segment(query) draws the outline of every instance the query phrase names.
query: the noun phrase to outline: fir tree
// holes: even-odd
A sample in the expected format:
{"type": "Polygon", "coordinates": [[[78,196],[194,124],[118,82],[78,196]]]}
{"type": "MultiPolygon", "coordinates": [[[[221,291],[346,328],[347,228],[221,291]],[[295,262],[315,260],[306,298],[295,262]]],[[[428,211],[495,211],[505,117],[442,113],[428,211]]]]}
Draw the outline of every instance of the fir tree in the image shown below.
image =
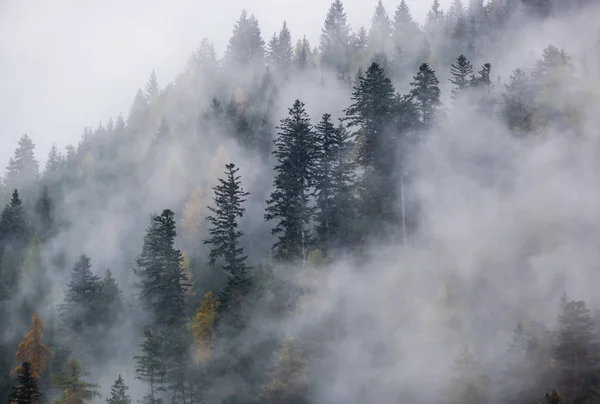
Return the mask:
{"type": "Polygon", "coordinates": [[[570,301],[565,304],[558,320],[559,326],[554,354],[554,358],[558,365],[556,369],[558,384],[561,392],[567,402],[584,402],[594,397],[600,382],[600,362],[597,356],[597,351],[600,346],[594,331],[594,324],[591,318],[589,310],[583,301],[570,301]]]}
{"type": "Polygon", "coordinates": [[[42,393],[39,381],[39,378],[35,377],[31,370],[31,365],[27,362],[23,362],[18,368],[16,375],[16,380],[17,386],[13,388],[13,392],[10,394],[9,399],[10,404],[40,404],[44,403],[44,397],[42,393]]]}
{"type": "Polygon", "coordinates": [[[49,194],[47,186],[44,186],[41,194],[36,203],[35,209],[37,225],[38,232],[40,233],[42,239],[46,240],[51,233],[53,224],[53,206],[52,201],[49,194]]]}
{"type": "Polygon", "coordinates": [[[5,186],[9,189],[25,189],[33,185],[39,179],[39,164],[35,157],[34,153],[35,145],[31,138],[25,133],[20,139],[14,157],[10,159],[6,171],[4,182],[5,186]]]}
{"type": "Polygon", "coordinates": [[[352,236],[352,232],[350,224],[354,218],[354,207],[352,190],[354,183],[354,165],[350,159],[350,152],[353,146],[348,133],[342,125],[335,127],[329,114],[324,114],[321,121],[315,128],[317,152],[314,175],[315,179],[316,209],[316,230],[321,248],[326,252],[331,247],[348,246],[352,236]]]}
{"type": "Polygon", "coordinates": [[[466,89],[470,86],[470,79],[473,72],[473,68],[470,62],[466,58],[462,53],[457,59],[457,60],[451,67],[450,73],[452,77],[448,80],[454,85],[452,89],[452,98],[455,99],[466,89]]]}
{"type": "Polygon", "coordinates": [[[530,78],[524,70],[520,69],[516,69],[511,76],[509,84],[505,86],[505,93],[502,95],[504,103],[503,108],[503,114],[510,129],[517,132],[528,132],[533,130],[533,126],[532,117],[533,113],[532,109],[534,104],[534,94],[530,78]]]}
{"type": "Polygon", "coordinates": [[[185,290],[188,283],[188,279],[181,265],[182,258],[181,251],[174,248],[174,242],[176,235],[176,225],[174,214],[171,210],[165,209],[161,215],[154,216],[145,236],[142,251],[137,259],[137,268],[135,272],[140,278],[139,286],[140,290],[140,297],[145,307],[152,316],[152,323],[163,327],[178,324],[183,324],[185,320],[185,290]]]}
{"type": "Polygon", "coordinates": [[[63,392],[62,398],[59,402],[62,404],[81,403],[91,401],[95,398],[102,397],[98,390],[100,386],[95,383],[91,383],[81,379],[83,375],[87,377],[88,373],[82,371],[80,363],[76,359],[71,359],[68,364],[66,369],[53,377],[53,384],[54,388],[63,392]]]}
{"type": "Polygon", "coordinates": [[[23,254],[29,238],[29,232],[26,221],[24,209],[18,191],[14,190],[10,202],[3,211],[0,218],[0,301],[8,297],[17,287],[20,281],[20,269],[24,258],[23,254]]]}
{"type": "Polygon", "coordinates": [[[279,221],[271,233],[278,236],[278,241],[273,245],[274,257],[279,260],[305,259],[310,238],[308,227],[313,211],[309,204],[310,187],[313,183],[313,172],[315,153],[313,129],[303,103],[297,99],[289,111],[289,116],[281,121],[278,137],[275,141],[276,149],[273,153],[278,162],[275,167],[276,175],[274,182],[275,189],[267,203],[265,218],[267,221],[274,220],[279,221]]]}
{"type": "Polygon", "coordinates": [[[444,18],[444,13],[441,8],[439,0],[433,0],[432,5],[427,15],[425,24],[424,29],[428,36],[431,38],[437,39],[442,32],[443,28],[444,18]]]}
{"type": "Polygon", "coordinates": [[[130,396],[126,393],[129,388],[130,387],[126,386],[120,374],[119,374],[112,387],[111,388],[111,393],[110,397],[106,400],[108,404],[131,404],[131,400],[130,396]]]}
{"type": "Polygon", "coordinates": [[[64,161],[64,157],[62,155],[58,150],[55,143],[53,143],[50,150],[47,160],[45,164],[44,173],[44,177],[47,177],[51,175],[56,175],[60,171],[63,166],[64,161]]]}
{"type": "Polygon", "coordinates": [[[420,67],[418,72],[411,84],[412,88],[410,93],[416,105],[421,123],[425,128],[430,127],[434,123],[436,118],[439,114],[439,109],[441,105],[440,94],[439,81],[435,75],[435,72],[431,69],[427,63],[423,63],[420,67]]]}
{"type": "Polygon", "coordinates": [[[287,26],[287,22],[285,20],[279,34],[273,34],[273,36],[269,42],[268,47],[267,54],[270,65],[278,75],[285,76],[291,67],[293,56],[293,50],[290,31],[287,26]]]}
{"type": "Polygon", "coordinates": [[[241,67],[252,66],[261,66],[264,59],[264,42],[261,36],[261,32],[256,19],[252,14],[250,17],[244,9],[241,15],[237,21],[232,36],[229,41],[225,56],[225,64],[230,69],[237,69],[241,67]]]}
{"type": "Polygon", "coordinates": [[[99,313],[102,317],[102,323],[108,326],[117,324],[122,314],[123,306],[123,298],[122,293],[116,280],[113,276],[111,271],[107,269],[101,283],[101,287],[99,299],[99,307],[98,309],[99,313]]]}
{"type": "Polygon", "coordinates": [[[153,70],[150,76],[149,80],[145,86],[145,95],[148,100],[152,100],[158,96],[159,96],[161,92],[157,77],[155,71],[153,70]]]}
{"type": "Polygon", "coordinates": [[[210,237],[203,242],[212,246],[209,256],[210,265],[215,265],[217,258],[223,258],[222,269],[229,275],[226,291],[227,296],[222,296],[222,301],[225,307],[229,305],[232,299],[239,300],[247,293],[250,282],[248,274],[249,267],[245,263],[247,257],[239,243],[244,234],[239,228],[238,220],[243,217],[245,210],[242,206],[249,194],[242,189],[240,178],[236,173],[240,170],[231,163],[226,165],[225,179],[219,178],[219,185],[213,188],[214,192],[214,207],[210,206],[207,208],[214,214],[206,217],[212,226],[209,231],[210,237]]]}
{"type": "Polygon", "coordinates": [[[371,23],[371,27],[368,36],[369,47],[372,54],[383,54],[387,53],[390,36],[392,32],[391,23],[386,10],[381,0],[379,0],[376,7],[371,23]]]}
{"type": "Polygon", "coordinates": [[[164,386],[167,381],[167,372],[163,361],[161,344],[159,339],[155,336],[151,329],[147,329],[144,334],[144,339],[140,348],[142,354],[133,358],[136,363],[135,371],[136,373],[136,378],[148,384],[150,389],[149,393],[144,397],[143,402],[146,404],[159,404],[163,401],[158,397],[158,393],[165,390],[164,386]]]}
{"type": "Polygon", "coordinates": [[[320,38],[320,43],[321,63],[325,66],[336,70],[340,78],[347,79],[348,73],[349,61],[350,29],[345,11],[341,0],[334,0],[328,11],[323,29],[320,38]]]}

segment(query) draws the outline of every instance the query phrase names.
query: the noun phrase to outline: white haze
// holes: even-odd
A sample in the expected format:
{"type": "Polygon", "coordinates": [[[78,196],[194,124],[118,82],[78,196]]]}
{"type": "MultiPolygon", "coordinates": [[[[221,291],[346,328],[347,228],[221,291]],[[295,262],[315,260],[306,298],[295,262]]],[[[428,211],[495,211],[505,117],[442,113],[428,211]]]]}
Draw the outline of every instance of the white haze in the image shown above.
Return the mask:
{"type": "MultiPolygon", "coordinates": [[[[9,0],[0,3],[0,132],[3,147],[0,151],[0,167],[7,163],[22,133],[27,133],[36,141],[38,158],[43,162],[53,141],[62,150],[66,145],[77,143],[85,126],[95,126],[122,113],[126,116],[135,92],[144,85],[154,68],[162,86],[174,79],[202,38],[209,37],[221,56],[243,7],[258,18],[265,42],[287,20],[294,41],[306,35],[313,46],[318,45],[318,37],[330,2],[321,0],[293,1],[256,0],[251,2],[236,0],[217,2],[205,0],[144,1],[136,0],[119,1],[61,0],[53,2],[38,0],[24,2],[9,0]]],[[[348,0],[343,2],[353,29],[369,25],[377,1],[348,0]]],[[[426,1],[407,0],[416,20],[423,21],[430,4],[426,1]]],[[[385,0],[384,4],[391,16],[397,5],[395,1],[385,0]]],[[[451,0],[441,0],[442,7],[449,4],[451,0]]]]}
{"type": "MultiPolygon", "coordinates": [[[[462,109],[452,114],[451,121],[432,133],[416,153],[414,170],[419,174],[412,195],[424,204],[422,231],[408,246],[383,245],[372,247],[369,258],[359,269],[342,262],[333,263],[305,312],[279,331],[292,334],[334,311],[346,329],[329,355],[333,369],[316,389],[322,402],[353,402],[363,386],[377,384],[377,404],[396,401],[400,391],[424,394],[417,398],[434,402],[448,377],[447,368],[464,342],[474,346],[485,367],[498,371],[510,333],[516,322],[535,317],[552,326],[559,296],[565,289],[573,297],[597,304],[600,222],[600,185],[597,102],[600,97],[599,66],[590,53],[598,34],[593,12],[588,11],[557,22],[523,25],[519,40],[506,45],[511,53],[491,51],[490,60],[505,80],[513,69],[532,62],[549,43],[564,47],[578,65],[584,58],[594,74],[583,77],[596,102],[586,107],[584,137],[550,131],[547,136],[531,141],[511,138],[501,124],[462,109]],[[452,336],[442,323],[452,308],[443,299],[444,282],[460,286],[464,299],[457,303],[465,320],[462,334],[452,336]],[[383,340],[386,362],[371,364],[378,355],[370,350],[383,340]],[[420,388],[430,382],[431,389],[420,388]]],[[[60,6],[39,2],[37,8],[17,2],[0,5],[0,89],[0,126],[3,147],[0,157],[7,161],[21,132],[28,132],[37,143],[40,161],[51,143],[67,144],[78,141],[82,128],[122,112],[126,115],[136,89],[144,84],[153,67],[163,85],[175,77],[201,37],[209,37],[222,52],[243,4],[234,1],[219,11],[201,2],[156,3],[70,2],[60,6]]],[[[70,255],[89,254],[96,273],[108,266],[120,269],[119,278],[128,284],[133,255],[140,250],[148,214],[180,203],[191,193],[193,183],[213,182],[220,171],[210,169],[213,154],[198,156],[198,170],[176,164],[185,145],[175,144],[170,151],[170,174],[142,187],[147,196],[132,218],[130,202],[117,193],[108,197],[103,209],[94,216],[78,218],[77,226],[54,242],[69,246],[70,255]]],[[[295,39],[306,33],[315,45],[329,2],[313,0],[315,4],[258,1],[246,6],[259,20],[265,39],[287,19],[295,39]]],[[[262,212],[272,173],[229,143],[226,154],[242,168],[245,189],[255,193],[248,208],[248,233],[264,236],[271,224],[262,224],[262,212]]],[[[314,122],[323,111],[338,115],[349,103],[347,93],[294,84],[282,89],[281,115],[296,97],[305,102],[314,122]]],[[[130,351],[108,368],[93,371],[105,394],[118,372],[123,372],[135,400],[146,389],[132,380],[130,351]]],[[[343,2],[353,25],[368,24],[374,5],[355,0],[343,2]]],[[[126,323],[116,339],[126,346],[138,344],[126,323]]],[[[414,1],[410,6],[421,19],[429,5],[414,1]]],[[[55,302],[60,300],[65,279],[56,278],[55,302]]],[[[94,189],[94,184],[87,184],[82,194],[94,189]]],[[[396,7],[385,1],[389,14],[396,7]]],[[[70,195],[73,206],[80,195],[70,195]]],[[[248,236],[249,242],[265,247],[248,236]]],[[[446,76],[438,79],[446,86],[446,76]]]]}

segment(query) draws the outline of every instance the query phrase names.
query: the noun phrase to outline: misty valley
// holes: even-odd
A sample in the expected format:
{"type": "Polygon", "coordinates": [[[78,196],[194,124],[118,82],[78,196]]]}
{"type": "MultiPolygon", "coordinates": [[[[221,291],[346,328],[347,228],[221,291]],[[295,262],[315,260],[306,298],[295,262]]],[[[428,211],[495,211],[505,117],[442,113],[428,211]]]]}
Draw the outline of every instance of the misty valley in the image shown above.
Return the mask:
{"type": "Polygon", "coordinates": [[[129,112],[84,129],[78,144],[61,149],[54,145],[45,159],[36,154],[35,137],[23,133],[0,183],[0,401],[12,404],[131,404],[402,404],[600,404],[600,89],[600,3],[593,0],[451,0],[446,7],[434,0],[424,21],[416,21],[406,0],[393,5],[374,0],[370,27],[351,27],[342,0],[334,0],[316,31],[317,44],[283,22],[273,34],[262,32],[257,18],[244,9],[236,22],[222,57],[209,39],[202,39],[180,73],[169,82],[152,70],[146,85],[135,94],[129,112]]]}

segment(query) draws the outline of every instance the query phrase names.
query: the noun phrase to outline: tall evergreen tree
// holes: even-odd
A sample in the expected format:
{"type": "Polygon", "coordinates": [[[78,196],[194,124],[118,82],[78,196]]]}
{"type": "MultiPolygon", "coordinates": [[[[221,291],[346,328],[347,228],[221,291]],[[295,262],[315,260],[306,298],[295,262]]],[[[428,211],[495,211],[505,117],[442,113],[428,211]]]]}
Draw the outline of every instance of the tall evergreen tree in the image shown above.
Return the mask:
{"type": "Polygon", "coordinates": [[[509,84],[505,85],[505,93],[502,95],[503,99],[503,114],[509,128],[516,132],[525,133],[533,130],[533,121],[534,93],[530,77],[523,69],[516,69],[513,73],[510,78],[509,84]]]}
{"type": "Polygon", "coordinates": [[[453,85],[452,92],[452,98],[455,99],[466,89],[468,88],[471,82],[470,80],[473,73],[473,68],[471,64],[464,55],[461,54],[457,59],[455,63],[451,67],[450,74],[451,76],[449,80],[453,85]]]}
{"type": "Polygon", "coordinates": [[[225,56],[225,66],[229,69],[238,69],[242,67],[261,67],[264,61],[265,44],[261,36],[261,31],[259,27],[257,19],[253,15],[249,16],[245,10],[243,10],[241,16],[236,22],[232,36],[229,41],[225,56]]]}
{"type": "Polygon", "coordinates": [[[151,323],[162,327],[185,323],[185,292],[188,282],[187,276],[184,271],[181,264],[182,258],[181,251],[175,248],[174,243],[176,235],[176,224],[174,214],[171,210],[165,209],[160,215],[154,216],[145,236],[142,251],[137,259],[137,268],[135,272],[140,278],[139,284],[141,301],[152,316],[151,323]]]}
{"type": "Polygon", "coordinates": [[[31,365],[27,362],[23,362],[19,367],[17,372],[16,379],[17,386],[13,388],[13,392],[9,395],[9,404],[40,404],[44,403],[44,397],[40,386],[39,379],[34,376],[31,371],[31,365]]]}
{"type": "Polygon", "coordinates": [[[558,320],[559,326],[554,354],[554,358],[557,363],[556,371],[557,383],[561,393],[567,402],[585,402],[596,396],[597,389],[600,384],[600,361],[597,353],[600,346],[594,329],[595,327],[590,315],[590,311],[583,301],[576,301],[570,300],[564,305],[558,320]]]}
{"type": "Polygon", "coordinates": [[[315,180],[316,208],[316,229],[320,249],[326,253],[329,248],[342,247],[348,247],[353,235],[351,223],[355,220],[353,187],[354,183],[354,165],[350,158],[350,152],[354,145],[347,131],[342,125],[335,127],[329,114],[324,114],[321,121],[315,128],[317,155],[314,174],[315,180]]]}
{"type": "Polygon", "coordinates": [[[292,64],[293,54],[293,49],[291,39],[291,35],[285,20],[279,34],[274,34],[270,41],[269,41],[267,53],[269,64],[278,75],[285,76],[289,71],[292,64]]]}
{"type": "Polygon", "coordinates": [[[392,33],[391,23],[386,10],[381,0],[379,0],[372,18],[370,31],[368,36],[369,48],[372,54],[387,54],[390,41],[390,36],[392,33]]]}
{"type": "Polygon", "coordinates": [[[13,293],[20,281],[20,271],[24,256],[23,254],[29,238],[29,230],[26,222],[25,211],[17,190],[14,190],[10,202],[4,209],[0,217],[0,301],[8,297],[13,293]]]}
{"type": "Polygon", "coordinates": [[[223,258],[222,268],[229,276],[225,293],[221,300],[225,307],[229,305],[232,300],[239,300],[247,293],[250,282],[248,272],[250,268],[246,264],[247,257],[244,253],[244,249],[240,245],[240,241],[243,236],[243,232],[239,228],[238,220],[243,217],[245,210],[241,205],[246,201],[245,197],[249,195],[241,186],[240,177],[236,173],[240,170],[231,163],[226,165],[225,178],[219,178],[219,185],[214,187],[214,207],[210,206],[208,208],[213,214],[205,219],[211,223],[210,236],[204,243],[212,246],[209,256],[210,264],[214,265],[218,258],[223,258]]]}
{"type": "Polygon", "coordinates": [[[53,221],[53,206],[52,201],[49,194],[48,187],[44,186],[41,194],[38,199],[36,203],[35,209],[36,217],[36,227],[42,239],[46,240],[50,235],[52,231],[53,221]]]}
{"type": "Polygon", "coordinates": [[[155,71],[153,70],[147,83],[145,86],[145,95],[148,100],[151,100],[160,95],[161,91],[155,71]]]}
{"type": "Polygon", "coordinates": [[[289,110],[289,116],[281,121],[278,137],[275,141],[276,149],[273,153],[277,161],[275,168],[276,174],[274,182],[275,189],[267,203],[265,218],[267,221],[274,220],[279,221],[271,233],[278,236],[278,241],[273,245],[274,257],[279,260],[306,259],[307,248],[311,241],[308,229],[313,210],[309,204],[310,188],[313,184],[313,171],[315,155],[315,139],[313,129],[303,103],[297,99],[289,110]]]}
{"type": "Polygon", "coordinates": [[[322,65],[334,69],[340,78],[347,79],[348,77],[349,58],[350,34],[350,30],[343,4],[340,0],[334,0],[328,11],[323,29],[320,38],[320,45],[321,61],[322,65]]]}
{"type": "Polygon", "coordinates": [[[34,153],[35,145],[32,139],[25,133],[20,139],[14,157],[9,160],[4,179],[5,186],[9,189],[26,189],[32,186],[39,178],[39,164],[34,153]]]}
{"type": "Polygon", "coordinates": [[[106,400],[108,404],[131,404],[131,399],[129,395],[127,395],[128,386],[126,386],[120,374],[119,374],[112,387],[111,388],[111,392],[110,397],[106,400]]]}
{"type": "Polygon", "coordinates": [[[143,401],[146,404],[159,404],[163,402],[158,396],[160,392],[165,391],[164,387],[167,381],[167,372],[163,360],[162,349],[160,340],[154,334],[151,329],[147,329],[144,333],[144,340],[140,346],[141,354],[133,358],[136,363],[135,371],[136,373],[136,378],[148,384],[150,389],[148,395],[144,396],[143,401]]]}
{"type": "Polygon", "coordinates": [[[427,63],[423,63],[420,67],[418,72],[411,84],[412,89],[410,93],[416,105],[421,125],[426,128],[430,127],[434,123],[436,118],[439,114],[440,105],[441,107],[439,81],[434,72],[427,63]]]}

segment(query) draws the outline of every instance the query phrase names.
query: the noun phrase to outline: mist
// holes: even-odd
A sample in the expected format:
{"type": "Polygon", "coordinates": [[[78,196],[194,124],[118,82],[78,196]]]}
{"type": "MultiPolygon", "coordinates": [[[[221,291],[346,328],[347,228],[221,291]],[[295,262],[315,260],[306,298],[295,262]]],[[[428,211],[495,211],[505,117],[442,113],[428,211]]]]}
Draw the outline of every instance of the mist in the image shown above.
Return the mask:
{"type": "MultiPolygon", "coordinates": [[[[152,402],[138,361],[147,328],[168,334],[163,350],[181,343],[178,360],[168,363],[166,389],[155,394],[166,403],[346,403],[447,402],[453,403],[542,402],[554,390],[568,401],[596,402],[597,346],[577,346],[590,361],[572,366],[561,354],[567,324],[598,320],[600,208],[599,165],[600,50],[597,3],[576,1],[568,7],[555,4],[551,15],[535,15],[523,1],[503,23],[474,25],[481,36],[443,31],[419,32],[401,54],[388,45],[356,45],[360,26],[369,29],[376,4],[347,0],[343,5],[357,51],[342,61],[326,59],[318,41],[330,3],[229,2],[223,9],[198,2],[103,4],[64,2],[64,6],[0,4],[0,127],[4,149],[0,157],[9,163],[0,198],[7,206],[0,225],[2,251],[0,301],[2,393],[9,393],[16,382],[7,373],[25,360],[13,359],[36,311],[45,324],[44,341],[55,354],[38,378],[45,397],[66,404],[68,387],[50,381],[69,368],[68,358],[76,358],[99,393],[82,402],[105,403],[119,373],[125,381],[132,402],[152,402]],[[312,177],[302,194],[311,217],[301,224],[301,245],[277,249],[276,220],[265,216],[283,182],[276,180],[286,165],[276,151],[294,102],[301,100],[315,132],[323,114],[331,114],[335,127],[348,113],[374,62],[389,78],[394,90],[409,97],[396,97],[380,133],[390,143],[375,151],[387,161],[373,178],[360,153],[372,124],[366,118],[357,129],[343,120],[351,148],[342,165],[352,161],[351,208],[336,220],[339,232],[329,236],[339,244],[323,241],[322,200],[312,177]],[[153,248],[152,231],[169,208],[177,234],[171,241],[184,254],[176,269],[191,280],[181,304],[181,335],[169,334],[174,327],[144,294],[145,272],[165,254],[145,255],[153,248]],[[245,194],[239,224],[247,279],[225,269],[226,254],[211,263],[211,216],[217,215],[215,190],[230,163],[235,163],[245,194]],[[264,43],[286,23],[291,33],[291,65],[284,71],[273,56],[241,62],[226,50],[242,9],[256,17],[264,43]],[[91,257],[91,276],[98,276],[98,289],[108,268],[121,292],[118,309],[99,301],[72,303],[80,255],[91,257]],[[426,62],[439,81],[440,103],[433,106],[434,122],[425,120],[414,83],[426,62]],[[11,151],[25,132],[33,139],[40,172],[30,176],[23,167],[34,164],[11,151]],[[450,69],[462,53],[473,63],[467,91],[459,94],[450,69]],[[205,309],[208,291],[224,304],[199,338],[197,313],[205,309]],[[13,234],[14,188],[21,197],[28,237],[13,234]],[[248,281],[241,304],[228,298],[233,279],[248,281]],[[511,93],[517,68],[527,72],[523,91],[511,93]],[[589,310],[569,323],[569,310],[581,300],[589,310]],[[493,66],[487,87],[480,87],[484,62],[493,66]],[[51,144],[58,145],[58,168],[49,167],[51,144]],[[528,341],[522,352],[514,349],[518,336],[528,341]],[[548,64],[559,59],[566,62],[550,74],[548,64]],[[47,215],[41,207],[45,191],[51,204],[47,215]],[[300,256],[277,256],[297,248],[300,256]],[[296,45],[306,35],[311,48],[296,45]]],[[[406,1],[422,30],[431,4],[406,1]]],[[[398,4],[382,2],[391,20],[398,4]]],[[[598,331],[590,326],[585,335],[595,342],[598,331]]],[[[485,8],[489,21],[499,2],[485,8]]],[[[451,1],[440,2],[448,17],[451,1]]]]}

